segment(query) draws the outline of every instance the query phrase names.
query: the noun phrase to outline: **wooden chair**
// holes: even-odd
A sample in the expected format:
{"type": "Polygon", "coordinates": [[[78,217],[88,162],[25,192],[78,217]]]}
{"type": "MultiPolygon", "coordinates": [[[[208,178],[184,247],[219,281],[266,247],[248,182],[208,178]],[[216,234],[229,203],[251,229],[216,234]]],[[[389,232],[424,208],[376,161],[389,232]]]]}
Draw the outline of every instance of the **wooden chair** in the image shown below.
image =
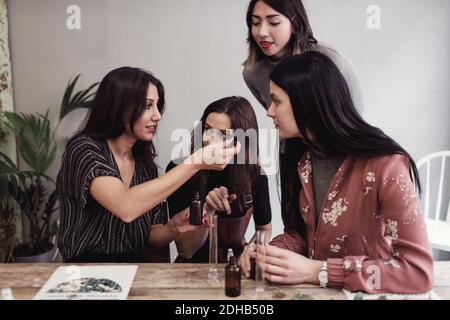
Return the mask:
{"type": "Polygon", "coordinates": [[[424,211],[430,243],[432,248],[445,251],[450,252],[450,170],[446,170],[446,164],[450,166],[450,155],[450,151],[440,151],[427,155],[418,161],[417,165],[423,188],[422,206],[424,211]]]}

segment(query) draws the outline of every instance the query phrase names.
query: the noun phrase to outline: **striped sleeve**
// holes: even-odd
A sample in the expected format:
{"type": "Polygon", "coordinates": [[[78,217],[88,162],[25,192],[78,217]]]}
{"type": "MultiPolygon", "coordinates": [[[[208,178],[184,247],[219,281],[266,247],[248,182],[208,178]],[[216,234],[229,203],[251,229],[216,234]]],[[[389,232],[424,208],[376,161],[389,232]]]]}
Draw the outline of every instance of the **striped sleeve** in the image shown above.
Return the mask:
{"type": "Polygon", "coordinates": [[[65,174],[68,179],[65,179],[68,184],[65,189],[73,192],[72,196],[81,206],[83,209],[87,205],[90,197],[89,188],[93,179],[100,176],[111,176],[120,179],[120,175],[118,173],[108,162],[101,152],[98,145],[88,137],[82,137],[73,141],[67,149],[64,161],[65,165],[65,174]]]}

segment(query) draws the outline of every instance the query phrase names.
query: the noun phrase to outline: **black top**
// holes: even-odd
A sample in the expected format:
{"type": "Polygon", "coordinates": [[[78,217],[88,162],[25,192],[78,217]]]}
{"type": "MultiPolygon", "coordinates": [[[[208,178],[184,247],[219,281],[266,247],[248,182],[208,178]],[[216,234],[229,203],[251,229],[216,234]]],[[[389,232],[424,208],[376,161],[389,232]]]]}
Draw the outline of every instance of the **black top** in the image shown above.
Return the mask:
{"type": "MultiPolygon", "coordinates": [[[[268,180],[266,175],[262,171],[252,186],[253,212],[254,221],[258,225],[265,225],[271,222],[271,210],[268,186],[268,180]]],[[[191,178],[171,195],[168,197],[169,213],[170,218],[181,211],[189,207],[192,198],[195,191],[197,191],[191,178]]],[[[224,186],[230,191],[230,185],[226,170],[222,171],[209,171],[207,192],[217,187],[224,186]]],[[[229,216],[224,212],[216,212],[219,218],[220,219],[243,217],[247,212],[240,210],[236,199],[230,205],[232,212],[229,216]]],[[[166,172],[175,167],[174,163],[170,162],[167,167],[166,172]]]]}
{"type": "MultiPolygon", "coordinates": [[[[57,179],[57,190],[60,207],[60,225],[58,243],[59,249],[65,261],[115,261],[126,261],[128,255],[134,259],[148,242],[150,224],[160,224],[164,222],[164,211],[160,205],[131,222],[127,224],[96,202],[90,194],[89,187],[92,180],[99,176],[110,176],[121,179],[119,170],[112,153],[106,141],[86,136],[81,136],[70,141],[63,156],[61,167],[57,179]]],[[[133,186],[146,182],[156,177],[156,173],[147,172],[143,162],[136,159],[135,164],[135,169],[131,184],[133,186]]]]}

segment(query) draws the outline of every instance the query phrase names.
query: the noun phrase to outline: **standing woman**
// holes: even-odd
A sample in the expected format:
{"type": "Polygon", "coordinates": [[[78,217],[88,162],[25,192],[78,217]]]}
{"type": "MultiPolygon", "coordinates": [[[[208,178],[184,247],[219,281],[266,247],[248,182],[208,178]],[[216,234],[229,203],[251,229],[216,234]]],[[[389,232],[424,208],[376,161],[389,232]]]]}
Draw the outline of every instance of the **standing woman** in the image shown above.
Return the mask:
{"type": "MultiPolygon", "coordinates": [[[[287,143],[284,158],[285,174],[281,188],[283,201],[282,214],[285,227],[284,233],[276,237],[267,248],[265,269],[267,280],[278,283],[313,283],[336,288],[373,293],[424,293],[432,289],[433,263],[424,220],[416,190],[420,193],[420,184],[416,166],[411,155],[381,130],[365,122],[355,109],[345,79],[331,60],[323,54],[312,51],[288,58],[276,66],[270,74],[270,88],[272,103],[267,113],[279,130],[279,136],[288,140],[298,138],[302,139],[304,145],[294,148],[287,143]]],[[[250,266],[243,260],[244,274],[249,275],[250,266]]],[[[251,248],[244,253],[256,257],[251,248]]]]}
{"type": "Polygon", "coordinates": [[[161,202],[181,185],[200,170],[223,170],[226,164],[239,149],[239,145],[234,148],[225,148],[214,145],[215,157],[210,157],[211,150],[203,149],[163,176],[158,178],[156,163],[154,164],[155,150],[152,140],[165,105],[163,84],[151,74],[140,69],[127,67],[122,67],[107,74],[100,84],[85,127],[82,131],[69,141],[62,160],[62,164],[57,179],[57,191],[61,209],[60,214],[59,249],[65,262],[144,262],[143,249],[146,244],[155,249],[166,245],[182,233],[206,226],[190,227],[187,212],[182,212],[168,223],[163,225],[161,202]]]}
{"type": "Polygon", "coordinates": [[[243,77],[248,87],[255,97],[266,110],[271,104],[269,89],[269,74],[273,67],[284,58],[311,50],[321,52],[330,58],[340,70],[347,82],[356,109],[362,114],[364,108],[357,71],[351,62],[338,53],[335,49],[323,43],[318,42],[314,37],[305,9],[301,0],[251,0],[248,7],[246,17],[246,23],[248,27],[248,36],[247,41],[249,46],[247,59],[244,63],[243,77]]]}
{"type": "MultiPolygon", "coordinates": [[[[236,157],[235,162],[231,163],[221,172],[208,170],[204,170],[198,173],[170,196],[168,198],[170,217],[176,216],[178,212],[186,210],[195,191],[199,191],[201,199],[205,201],[204,207],[208,214],[216,212],[218,216],[218,257],[220,262],[226,262],[227,249],[231,248],[236,256],[240,255],[246,242],[244,237],[251,217],[253,215],[256,230],[264,230],[271,234],[271,210],[269,198],[268,181],[259,164],[258,149],[258,129],[256,116],[251,105],[245,98],[232,96],[212,102],[205,110],[200,121],[201,132],[198,136],[199,141],[195,141],[196,135],[194,130],[191,152],[195,152],[195,146],[205,146],[215,143],[233,141],[235,137],[244,146],[243,151],[236,157]]],[[[208,229],[198,229],[179,235],[175,241],[179,252],[178,262],[208,262],[209,252],[208,229]]],[[[167,170],[172,170],[176,165],[172,162],[168,165],[167,170]]]]}

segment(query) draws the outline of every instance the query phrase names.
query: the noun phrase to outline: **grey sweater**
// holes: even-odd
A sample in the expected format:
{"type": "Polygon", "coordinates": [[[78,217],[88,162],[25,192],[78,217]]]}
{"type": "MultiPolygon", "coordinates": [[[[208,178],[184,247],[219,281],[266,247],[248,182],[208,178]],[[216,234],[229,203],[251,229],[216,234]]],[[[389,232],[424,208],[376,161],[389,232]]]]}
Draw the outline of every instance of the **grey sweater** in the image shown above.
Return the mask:
{"type": "MultiPolygon", "coordinates": [[[[356,69],[352,62],[340,54],[333,47],[320,42],[313,46],[312,50],[322,53],[331,59],[343,75],[348,85],[352,98],[354,104],[359,113],[362,115],[364,107],[360,85],[359,77],[356,69]]],[[[277,64],[267,59],[264,59],[257,62],[251,70],[243,70],[243,77],[249,89],[266,110],[271,103],[269,85],[269,75],[272,69],[277,64]]]]}
{"type": "Polygon", "coordinates": [[[314,198],[316,216],[315,217],[317,226],[317,221],[321,214],[321,210],[325,199],[328,195],[328,191],[331,183],[340,166],[341,166],[345,158],[346,157],[334,157],[326,159],[320,159],[313,155],[312,156],[312,178],[314,198]]]}

